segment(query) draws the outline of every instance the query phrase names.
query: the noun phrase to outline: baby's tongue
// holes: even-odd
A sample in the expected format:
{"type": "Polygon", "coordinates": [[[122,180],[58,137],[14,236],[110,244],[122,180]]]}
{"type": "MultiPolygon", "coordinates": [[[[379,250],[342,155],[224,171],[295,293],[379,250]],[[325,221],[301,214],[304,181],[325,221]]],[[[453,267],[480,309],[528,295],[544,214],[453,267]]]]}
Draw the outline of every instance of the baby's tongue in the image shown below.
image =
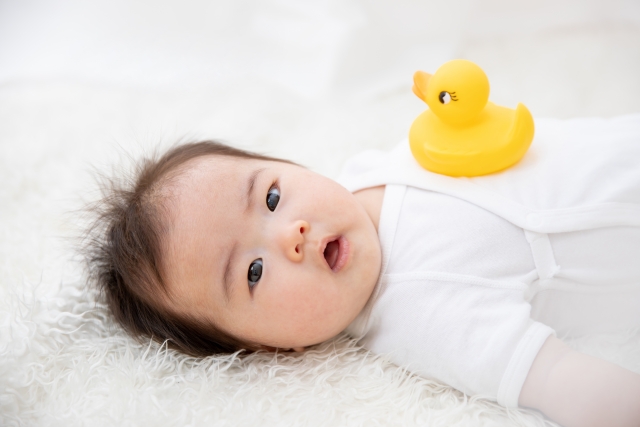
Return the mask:
{"type": "Polygon", "coordinates": [[[325,249],[324,254],[326,260],[331,269],[333,268],[336,262],[338,256],[339,248],[339,244],[337,240],[336,241],[332,241],[328,243],[325,249]]]}

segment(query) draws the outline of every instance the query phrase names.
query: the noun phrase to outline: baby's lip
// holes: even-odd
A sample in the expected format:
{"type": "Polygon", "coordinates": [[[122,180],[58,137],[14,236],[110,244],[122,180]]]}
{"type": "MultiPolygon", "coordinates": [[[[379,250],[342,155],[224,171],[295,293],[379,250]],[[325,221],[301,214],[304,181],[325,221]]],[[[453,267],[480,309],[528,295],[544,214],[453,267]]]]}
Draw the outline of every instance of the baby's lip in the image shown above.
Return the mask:
{"type": "Polygon", "coordinates": [[[350,246],[348,240],[343,236],[331,236],[324,239],[320,247],[320,255],[330,269],[335,273],[339,272],[348,262],[350,255],[350,246]]]}

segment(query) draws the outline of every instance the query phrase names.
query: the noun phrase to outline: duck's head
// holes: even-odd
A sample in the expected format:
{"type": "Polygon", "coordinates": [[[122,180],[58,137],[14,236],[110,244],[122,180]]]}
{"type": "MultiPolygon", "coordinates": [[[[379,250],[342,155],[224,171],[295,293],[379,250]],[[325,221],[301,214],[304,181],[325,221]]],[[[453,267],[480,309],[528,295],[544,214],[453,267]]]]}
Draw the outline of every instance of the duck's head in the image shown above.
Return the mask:
{"type": "Polygon", "coordinates": [[[465,60],[452,60],[442,65],[433,75],[421,71],[415,72],[413,91],[417,96],[427,103],[430,108],[443,122],[454,125],[463,125],[472,121],[486,105],[489,97],[489,81],[482,69],[473,62],[465,60]]]}

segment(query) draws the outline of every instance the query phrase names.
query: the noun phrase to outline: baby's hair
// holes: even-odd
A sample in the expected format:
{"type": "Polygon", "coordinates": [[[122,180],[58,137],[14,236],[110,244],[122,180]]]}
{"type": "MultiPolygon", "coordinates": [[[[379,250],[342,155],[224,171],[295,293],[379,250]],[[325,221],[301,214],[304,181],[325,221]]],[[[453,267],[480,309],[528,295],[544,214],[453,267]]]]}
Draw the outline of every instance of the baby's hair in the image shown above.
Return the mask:
{"type": "Polygon", "coordinates": [[[176,177],[185,170],[184,165],[194,159],[206,156],[225,156],[243,159],[253,159],[293,163],[288,161],[241,150],[213,141],[202,141],[176,145],[160,157],[156,154],[142,159],[136,166],[132,174],[124,179],[108,178],[101,185],[102,199],[88,208],[95,218],[87,232],[85,251],[90,279],[98,288],[115,320],[134,338],[150,337],[160,343],[167,342],[169,346],[192,356],[206,356],[214,354],[231,353],[244,349],[249,353],[259,348],[257,344],[244,342],[218,329],[213,325],[186,315],[176,315],[165,308],[159,302],[162,295],[168,295],[162,267],[162,241],[170,219],[167,213],[167,205],[171,196],[167,188],[176,177]]]}

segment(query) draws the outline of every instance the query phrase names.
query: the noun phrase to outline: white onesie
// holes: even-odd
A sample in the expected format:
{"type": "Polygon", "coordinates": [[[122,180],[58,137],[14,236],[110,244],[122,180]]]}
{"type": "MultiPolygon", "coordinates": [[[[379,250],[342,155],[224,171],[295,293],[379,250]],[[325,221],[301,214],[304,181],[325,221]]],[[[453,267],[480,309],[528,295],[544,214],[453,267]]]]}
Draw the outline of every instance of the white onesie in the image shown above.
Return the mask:
{"type": "Polygon", "coordinates": [[[508,407],[517,407],[520,391],[532,363],[545,340],[552,334],[572,335],[640,326],[640,115],[612,119],[536,120],[536,140],[521,163],[502,173],[473,178],[451,178],[425,171],[412,159],[406,141],[390,153],[366,152],[349,161],[339,181],[351,191],[386,184],[379,226],[383,257],[382,274],[366,307],[347,329],[364,346],[419,374],[442,381],[470,394],[481,394],[508,407]],[[604,152],[598,156],[594,155],[598,147],[604,152]]]}

